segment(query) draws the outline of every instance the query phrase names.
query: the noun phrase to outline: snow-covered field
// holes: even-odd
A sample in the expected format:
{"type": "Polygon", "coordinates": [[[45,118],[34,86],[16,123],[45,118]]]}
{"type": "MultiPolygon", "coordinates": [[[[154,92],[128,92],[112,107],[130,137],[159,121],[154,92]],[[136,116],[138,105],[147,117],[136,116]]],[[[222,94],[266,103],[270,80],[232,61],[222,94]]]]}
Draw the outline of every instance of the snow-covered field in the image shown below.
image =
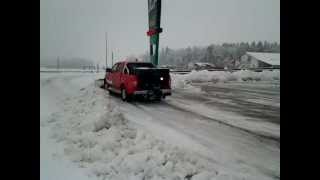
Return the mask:
{"type": "MultiPolygon", "coordinates": [[[[56,71],[63,72],[92,72],[92,71],[96,72],[96,70],[84,69],[67,68],[58,68],[60,69],[54,68],[40,67],[40,72],[58,72],[56,71]]],[[[99,70],[100,72],[105,70],[102,69],[99,70]]]]}
{"type": "MultiPolygon", "coordinates": [[[[122,102],[118,97],[111,96],[104,90],[98,87],[95,80],[103,77],[103,73],[98,74],[78,73],[41,73],[40,84],[40,96],[41,166],[41,179],[166,179],[279,179],[280,175],[280,125],[269,121],[277,121],[278,116],[269,118],[269,112],[263,113],[265,117],[259,118],[231,111],[232,107],[238,105],[241,96],[221,98],[222,95],[229,95],[233,93],[215,92],[220,95],[216,97],[211,94],[210,88],[225,88],[223,84],[212,85],[212,77],[208,78],[201,74],[197,78],[194,72],[188,75],[172,75],[175,91],[172,97],[168,97],[165,101],[158,103],[135,102],[131,103],[122,102]],[[270,140],[264,136],[270,136],[279,141],[270,140]],[[209,103],[220,103],[219,108],[209,103]],[[205,102],[200,99],[204,97],[211,102],[205,102]],[[199,99],[189,98],[190,94],[199,99]],[[227,107],[230,111],[226,110],[220,107],[227,107]]],[[[247,102],[258,107],[260,103],[272,109],[271,115],[281,107],[276,95],[273,100],[250,97],[247,102]]],[[[273,83],[263,83],[259,82],[257,86],[253,85],[247,85],[264,89],[273,83]]],[[[246,85],[234,83],[226,86],[239,88],[246,85]]],[[[267,78],[261,80],[265,81],[280,80],[280,76],[278,79],[267,78]]],[[[252,94],[244,94],[248,96],[252,94]]]]}

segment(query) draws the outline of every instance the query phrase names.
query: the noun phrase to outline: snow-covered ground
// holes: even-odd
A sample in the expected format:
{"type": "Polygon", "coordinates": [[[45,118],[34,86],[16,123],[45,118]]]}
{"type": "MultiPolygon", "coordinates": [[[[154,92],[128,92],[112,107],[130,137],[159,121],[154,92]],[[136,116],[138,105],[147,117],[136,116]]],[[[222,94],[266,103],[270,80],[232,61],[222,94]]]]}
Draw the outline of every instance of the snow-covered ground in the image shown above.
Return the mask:
{"type": "MultiPolygon", "coordinates": [[[[40,81],[40,143],[40,178],[43,180],[58,180],[71,179],[84,180],[91,179],[83,174],[83,169],[78,168],[70,161],[63,156],[64,148],[63,144],[55,142],[50,136],[51,127],[41,125],[44,122],[50,121],[52,117],[52,113],[60,110],[60,103],[66,96],[70,96],[73,92],[73,89],[64,88],[66,81],[61,81],[62,79],[57,80],[58,76],[55,74],[48,74],[42,73],[40,81]]],[[[63,77],[66,79],[76,77],[73,75],[68,76],[64,74],[63,77]]]]}
{"type": "MultiPolygon", "coordinates": [[[[67,68],[58,68],[60,69],[54,68],[40,67],[40,72],[58,72],[56,71],[63,72],[93,72],[91,71],[96,72],[96,70],[92,69],[93,70],[89,69],[83,69],[67,68]]],[[[103,69],[99,69],[100,72],[105,70],[103,70],[103,69]]]]}
{"type": "Polygon", "coordinates": [[[188,83],[193,82],[233,82],[254,81],[272,81],[279,80],[280,82],[280,70],[267,70],[260,72],[256,72],[248,70],[242,70],[233,72],[225,71],[206,71],[208,70],[196,71],[195,70],[190,73],[184,75],[176,74],[171,74],[173,81],[173,87],[178,88],[182,88],[189,87],[188,83]]]}
{"type": "Polygon", "coordinates": [[[103,73],[98,74],[78,73],[41,73],[40,86],[41,119],[40,123],[41,137],[41,179],[193,179],[280,179],[280,123],[275,123],[280,115],[269,116],[281,108],[278,95],[270,95],[271,100],[257,97],[264,90],[269,92],[270,86],[277,90],[279,83],[260,83],[244,84],[238,81],[234,83],[213,84],[212,81],[193,81],[192,77],[197,75],[172,75],[175,90],[173,96],[160,103],[135,102],[131,103],[122,102],[118,97],[111,96],[95,84],[95,80],[103,77],[103,73]],[[261,112],[264,117],[255,117],[255,113],[247,114],[235,112],[232,108],[245,108],[238,103],[244,95],[249,100],[245,102],[259,107],[259,104],[271,108],[270,112],[261,112]],[[227,88],[236,89],[240,92],[248,86],[255,93],[238,93],[243,96],[238,96],[229,92],[227,88]],[[221,88],[214,95],[210,88],[221,88]],[[227,90],[225,94],[221,89],[227,90]],[[202,98],[208,100],[203,102],[202,98]]]}

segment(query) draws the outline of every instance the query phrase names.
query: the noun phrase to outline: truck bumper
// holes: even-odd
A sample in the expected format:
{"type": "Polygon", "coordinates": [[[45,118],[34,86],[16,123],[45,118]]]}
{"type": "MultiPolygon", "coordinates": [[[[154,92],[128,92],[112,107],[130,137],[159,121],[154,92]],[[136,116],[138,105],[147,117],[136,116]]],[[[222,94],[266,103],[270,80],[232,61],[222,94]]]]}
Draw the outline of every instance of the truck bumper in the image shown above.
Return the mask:
{"type": "Polygon", "coordinates": [[[163,89],[161,90],[163,95],[171,95],[171,89],[163,89]]]}
{"type": "MultiPolygon", "coordinates": [[[[132,94],[137,95],[152,95],[154,94],[154,90],[142,90],[140,91],[136,91],[132,94]]],[[[163,95],[171,95],[171,89],[161,89],[160,91],[162,94],[163,95]]]]}

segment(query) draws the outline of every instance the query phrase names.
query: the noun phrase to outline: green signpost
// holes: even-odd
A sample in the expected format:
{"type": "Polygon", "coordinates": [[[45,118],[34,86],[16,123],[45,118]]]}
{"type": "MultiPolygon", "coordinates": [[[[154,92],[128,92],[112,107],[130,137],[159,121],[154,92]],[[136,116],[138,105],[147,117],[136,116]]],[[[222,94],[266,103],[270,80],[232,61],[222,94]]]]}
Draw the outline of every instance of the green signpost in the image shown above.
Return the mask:
{"type": "Polygon", "coordinates": [[[148,0],[148,6],[149,26],[149,30],[147,33],[148,36],[150,36],[150,59],[152,63],[156,66],[158,65],[158,59],[159,39],[159,33],[163,32],[162,31],[162,28],[160,27],[161,7],[161,0],[148,0]]]}

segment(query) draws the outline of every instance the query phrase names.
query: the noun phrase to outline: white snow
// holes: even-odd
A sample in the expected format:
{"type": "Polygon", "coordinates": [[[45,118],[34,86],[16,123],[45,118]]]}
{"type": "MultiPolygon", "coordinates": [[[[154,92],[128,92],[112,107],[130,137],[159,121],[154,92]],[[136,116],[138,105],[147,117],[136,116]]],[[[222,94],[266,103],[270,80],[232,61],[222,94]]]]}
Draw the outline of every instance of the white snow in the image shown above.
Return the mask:
{"type": "MultiPolygon", "coordinates": [[[[252,86],[261,86],[261,92],[263,92],[263,87],[267,85],[263,84],[266,83],[269,88],[273,82],[278,82],[280,79],[280,70],[258,72],[248,71],[237,71],[232,73],[224,71],[210,71],[204,70],[202,71],[192,71],[191,73],[183,75],[175,74],[171,74],[172,82],[172,88],[180,91],[185,90],[191,93],[203,93],[199,86],[193,86],[192,84],[202,84],[211,85],[207,83],[210,82],[218,83],[215,87],[218,87],[224,83],[228,83],[228,85],[232,87],[231,82],[242,82],[249,79],[252,83],[245,83],[246,88],[252,86]]],[[[208,107],[202,102],[198,103],[184,99],[176,98],[171,101],[167,101],[168,103],[181,108],[187,110],[191,112],[196,112],[208,117],[216,119],[218,121],[222,122],[238,127],[254,132],[268,136],[279,138],[280,136],[280,127],[274,123],[257,121],[253,121],[253,119],[243,116],[233,112],[227,112],[219,109],[219,107],[208,107]]],[[[246,99],[246,101],[266,105],[268,105],[280,108],[280,103],[273,102],[267,99],[246,99]]],[[[224,99],[223,103],[231,103],[224,99]]],[[[219,101],[219,99],[214,99],[214,101],[219,101]]],[[[239,88],[239,85],[236,86],[239,88]]],[[[210,99],[208,96],[208,100],[210,99]]]]}
{"type": "Polygon", "coordinates": [[[227,82],[233,81],[237,82],[246,81],[279,81],[280,79],[280,70],[267,71],[257,72],[246,70],[237,71],[233,72],[223,71],[211,71],[204,70],[200,71],[192,71],[191,73],[182,75],[176,74],[171,73],[172,83],[172,87],[175,88],[190,88],[190,83],[193,82],[227,82]]]}
{"type": "Polygon", "coordinates": [[[106,91],[93,88],[86,89],[83,95],[77,98],[66,100],[63,114],[59,114],[54,115],[55,121],[47,122],[53,126],[53,132],[52,137],[59,142],[63,142],[65,146],[65,154],[69,156],[72,161],[79,163],[82,167],[86,167],[91,170],[91,174],[108,179],[142,179],[143,177],[147,179],[171,179],[178,178],[183,179],[185,176],[203,173],[209,173],[211,177],[217,176],[217,172],[209,166],[205,160],[201,160],[189,152],[167,144],[163,141],[157,139],[151,135],[137,128],[128,121],[120,111],[115,103],[110,98],[106,101],[100,98],[106,91]]]}
{"type": "Polygon", "coordinates": [[[247,99],[247,101],[256,103],[260,104],[273,106],[278,107],[280,107],[280,103],[275,103],[271,101],[263,99],[247,99]]]}
{"type": "MultiPolygon", "coordinates": [[[[103,77],[103,73],[97,74],[71,73],[61,73],[53,74],[41,73],[40,86],[41,111],[40,115],[41,145],[41,179],[142,179],[186,179],[190,178],[199,180],[220,179],[271,179],[260,174],[251,168],[241,165],[234,164],[233,167],[238,166],[238,168],[231,168],[225,164],[232,163],[231,159],[239,153],[230,153],[233,147],[228,147],[224,153],[217,140],[211,153],[198,142],[197,143],[183,135],[173,128],[171,129],[153,122],[160,120],[139,112],[136,107],[110,96],[106,91],[95,86],[93,81],[103,77]],[[208,160],[207,155],[216,161],[208,160]]],[[[195,80],[209,80],[193,71],[191,76],[174,76],[173,81],[175,87],[188,89],[197,93],[202,92],[188,83],[195,80]]],[[[214,127],[205,124],[205,122],[189,121],[198,126],[214,127]]],[[[201,138],[210,140],[213,136],[201,138]]],[[[171,117],[163,114],[163,118],[171,117]]],[[[233,148],[237,146],[235,140],[233,148]]],[[[233,120],[232,115],[227,117],[233,120]]],[[[159,114],[167,112],[161,112],[159,107],[159,114]]],[[[221,119],[226,115],[221,114],[221,119]]],[[[167,118],[166,123],[171,121],[167,118]]],[[[196,127],[194,133],[198,132],[196,127]]]]}
{"type": "Polygon", "coordinates": [[[64,152],[64,145],[57,143],[50,138],[50,127],[44,127],[43,125],[48,121],[52,122],[56,119],[52,119],[52,115],[51,113],[59,109],[59,105],[60,95],[65,95],[62,92],[63,88],[58,88],[61,84],[54,80],[57,76],[53,74],[41,74],[40,85],[40,149],[40,179],[45,180],[62,180],[69,179],[84,180],[88,180],[93,179],[89,177],[84,175],[84,170],[80,169],[67,159],[60,155],[64,152]]]}
{"type": "Polygon", "coordinates": [[[190,83],[190,81],[187,81],[185,76],[183,75],[181,75],[171,74],[172,85],[171,85],[173,89],[185,89],[189,91],[195,92],[196,93],[200,93],[201,91],[201,89],[193,86],[190,83]]]}
{"type": "MultiPolygon", "coordinates": [[[[61,87],[60,81],[53,78],[41,80],[43,89],[41,97],[42,100],[41,107],[47,106],[48,98],[44,94],[49,92],[52,96],[54,91],[64,90],[56,94],[65,96],[54,100],[59,106],[55,108],[56,112],[47,117],[41,115],[41,130],[46,131],[51,128],[50,135],[57,143],[56,147],[64,147],[64,152],[62,153],[54,148],[49,149],[48,142],[52,141],[42,134],[42,139],[47,139],[42,141],[41,152],[47,153],[42,158],[41,167],[46,167],[47,163],[55,164],[54,159],[45,164],[45,158],[52,158],[48,155],[52,150],[56,156],[60,157],[67,156],[70,160],[87,169],[86,175],[95,175],[102,178],[111,179],[183,179],[188,175],[192,176],[198,174],[199,179],[205,179],[206,176],[215,177],[219,177],[216,170],[211,168],[206,160],[202,160],[187,150],[180,149],[154,137],[154,136],[138,128],[126,119],[112,99],[102,99],[107,96],[105,91],[94,86],[93,80],[84,90],[81,86],[86,84],[83,78],[81,85],[73,82],[71,83],[74,90],[71,92],[65,88],[49,90],[50,86],[61,87]],[[79,96],[71,96],[71,94],[78,94],[79,96]]],[[[50,169],[55,165],[50,165],[42,171],[42,179],[53,178],[51,179],[59,178],[60,175],[53,175],[54,169],[50,169]]],[[[72,179],[79,179],[74,175],[69,175],[80,171],[75,167],[70,167],[70,174],[66,176],[72,179]]],[[[41,110],[45,111],[50,111],[48,107],[41,110]]],[[[68,82],[68,76],[62,80],[68,82]]],[[[69,172],[62,171],[62,176],[69,172]]],[[[87,81],[92,78],[86,78],[87,81]]]]}
{"type": "Polygon", "coordinates": [[[229,112],[223,111],[217,108],[210,107],[210,108],[201,103],[197,103],[191,102],[184,100],[179,100],[175,99],[175,101],[170,101],[169,103],[187,110],[192,112],[196,112],[200,113],[205,116],[210,117],[212,117],[218,121],[222,122],[238,127],[254,132],[268,136],[278,138],[280,137],[280,127],[277,125],[273,123],[268,122],[252,121],[252,120],[238,114],[231,112],[229,112]]]}
{"type": "MultiPolygon", "coordinates": [[[[57,72],[55,71],[64,72],[93,72],[91,71],[96,72],[97,70],[95,69],[87,69],[89,68],[83,69],[67,68],[58,68],[60,69],[54,68],[40,67],[40,71],[47,72],[57,72]]],[[[100,72],[105,70],[101,68],[102,69],[99,69],[100,72]]]]}

